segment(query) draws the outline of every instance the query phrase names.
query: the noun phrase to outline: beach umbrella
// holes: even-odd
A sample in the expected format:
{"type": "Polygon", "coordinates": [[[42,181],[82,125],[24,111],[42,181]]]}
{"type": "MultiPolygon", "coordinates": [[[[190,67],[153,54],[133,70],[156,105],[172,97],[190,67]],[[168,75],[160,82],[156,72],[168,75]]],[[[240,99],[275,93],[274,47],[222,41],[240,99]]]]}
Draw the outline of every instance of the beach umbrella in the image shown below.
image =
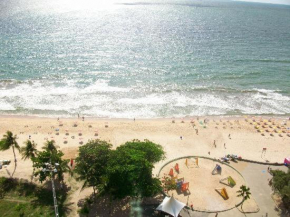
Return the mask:
{"type": "Polygon", "coordinates": [[[167,213],[175,217],[179,217],[178,216],[180,212],[186,204],[183,203],[177,200],[172,197],[165,197],[163,201],[156,209],[163,212],[167,213]]]}

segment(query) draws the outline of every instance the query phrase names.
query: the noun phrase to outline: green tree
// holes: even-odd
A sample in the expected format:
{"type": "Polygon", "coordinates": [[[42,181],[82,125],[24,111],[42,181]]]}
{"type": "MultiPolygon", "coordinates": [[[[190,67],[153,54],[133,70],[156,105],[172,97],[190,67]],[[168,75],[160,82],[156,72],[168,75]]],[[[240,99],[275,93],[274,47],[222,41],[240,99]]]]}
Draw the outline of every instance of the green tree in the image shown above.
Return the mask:
{"type": "Polygon", "coordinates": [[[20,148],[20,152],[22,156],[22,159],[26,160],[27,159],[31,159],[35,157],[37,152],[36,146],[38,145],[33,141],[28,140],[24,142],[25,146],[20,148]]]}
{"type": "Polygon", "coordinates": [[[79,175],[79,179],[84,181],[83,187],[92,186],[95,194],[96,188],[100,193],[104,189],[104,185],[106,182],[106,175],[107,165],[111,151],[112,145],[105,141],[97,140],[92,140],[87,143],[79,148],[79,155],[76,159],[76,166],[74,171],[79,175]]]}
{"type": "Polygon", "coordinates": [[[44,145],[43,149],[47,151],[52,152],[57,151],[58,146],[55,145],[55,141],[53,140],[49,141],[47,141],[44,145]]]}
{"type": "Polygon", "coordinates": [[[142,142],[138,140],[133,140],[122,145],[115,150],[113,150],[108,163],[107,174],[107,182],[105,186],[106,191],[113,195],[115,197],[122,198],[128,196],[142,196],[140,197],[152,196],[161,191],[161,183],[159,179],[152,177],[152,170],[155,166],[153,164],[165,158],[165,153],[163,150],[162,146],[159,145],[146,140],[142,142]]]}
{"type": "MultiPolygon", "coordinates": [[[[37,153],[37,149],[36,148],[37,144],[33,141],[28,140],[24,142],[25,146],[20,148],[20,152],[22,156],[22,159],[27,160],[25,159],[29,159],[31,160],[35,157],[37,153]]],[[[33,171],[31,179],[31,182],[34,175],[35,168],[33,166],[33,171]]]]}
{"type": "Polygon", "coordinates": [[[251,196],[250,190],[251,189],[247,187],[243,185],[241,187],[240,185],[240,190],[236,192],[239,194],[236,196],[240,197],[244,197],[243,198],[241,209],[242,209],[244,202],[245,201],[249,199],[250,199],[250,194],[251,196]]]}
{"type": "Polygon", "coordinates": [[[34,176],[39,178],[40,183],[44,181],[48,178],[46,177],[52,178],[51,173],[42,170],[45,168],[45,164],[48,163],[52,165],[58,164],[59,165],[57,168],[57,173],[53,173],[53,176],[57,175],[58,180],[63,183],[63,178],[64,173],[69,172],[70,172],[70,169],[68,165],[69,161],[70,160],[65,160],[62,158],[64,154],[60,151],[55,148],[50,148],[53,146],[49,146],[46,148],[44,148],[44,151],[38,152],[36,156],[32,158],[33,162],[33,166],[35,170],[34,176]]]}
{"type": "Polygon", "coordinates": [[[17,161],[15,152],[15,148],[19,151],[20,148],[16,140],[17,139],[17,135],[12,135],[14,134],[10,131],[7,131],[5,135],[3,135],[3,137],[0,142],[0,150],[2,151],[10,149],[12,147],[13,152],[14,156],[14,160],[15,164],[14,170],[12,174],[12,176],[14,175],[17,165],[17,161]]]}
{"type": "Polygon", "coordinates": [[[272,186],[275,192],[277,192],[281,197],[284,205],[286,209],[290,209],[290,170],[288,170],[287,174],[286,172],[279,170],[273,170],[271,171],[273,175],[272,186]]]}

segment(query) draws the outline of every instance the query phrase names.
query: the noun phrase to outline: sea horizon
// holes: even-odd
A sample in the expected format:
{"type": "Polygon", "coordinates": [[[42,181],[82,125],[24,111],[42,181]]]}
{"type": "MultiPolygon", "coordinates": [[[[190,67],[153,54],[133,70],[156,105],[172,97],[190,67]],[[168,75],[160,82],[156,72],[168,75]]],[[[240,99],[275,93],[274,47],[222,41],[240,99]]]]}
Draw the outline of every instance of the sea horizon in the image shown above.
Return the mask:
{"type": "Polygon", "coordinates": [[[136,118],[147,119],[195,117],[200,116],[241,116],[245,115],[286,117],[290,115],[290,22],[290,5],[277,5],[230,1],[167,0],[125,1],[94,2],[89,0],[69,2],[64,0],[60,1],[13,0],[8,2],[0,1],[0,92],[0,115],[11,115],[49,117],[75,117],[80,114],[86,117],[127,119],[136,118]]]}

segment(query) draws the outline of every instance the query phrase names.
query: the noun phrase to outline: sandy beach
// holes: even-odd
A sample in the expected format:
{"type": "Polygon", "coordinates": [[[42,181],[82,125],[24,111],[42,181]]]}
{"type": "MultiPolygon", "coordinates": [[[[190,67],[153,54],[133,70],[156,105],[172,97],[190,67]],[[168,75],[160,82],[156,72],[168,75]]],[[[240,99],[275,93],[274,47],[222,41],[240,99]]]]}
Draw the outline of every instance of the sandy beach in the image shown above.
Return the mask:
{"type": "MultiPolygon", "coordinates": [[[[47,140],[55,140],[56,144],[64,153],[66,158],[70,159],[76,157],[78,153],[78,148],[83,144],[92,139],[98,139],[105,140],[111,143],[114,149],[127,141],[135,139],[143,140],[148,139],[163,146],[166,153],[166,159],[156,164],[153,173],[157,175],[161,167],[167,162],[178,157],[189,156],[204,156],[214,158],[221,158],[228,154],[234,154],[243,158],[263,162],[276,162],[283,163],[284,158],[289,156],[290,152],[290,140],[289,133],[290,122],[286,118],[254,117],[205,117],[181,119],[160,119],[148,120],[110,119],[106,120],[102,119],[85,118],[84,122],[81,118],[63,119],[15,116],[2,116],[0,119],[0,132],[1,138],[8,129],[18,136],[18,145],[23,146],[26,140],[30,139],[38,144],[37,148],[39,151],[47,140]],[[266,151],[262,150],[266,147],[266,151]]],[[[67,177],[66,180],[73,190],[68,201],[73,202],[71,216],[77,216],[77,201],[88,196],[92,193],[92,189],[88,188],[82,191],[80,189],[81,184],[67,177]]],[[[30,160],[22,161],[20,153],[16,150],[17,162],[18,162],[14,177],[30,180],[32,172],[32,163],[30,160]]],[[[0,169],[0,176],[4,176],[9,177],[14,168],[13,155],[12,149],[0,153],[0,160],[11,160],[11,164],[5,168],[0,169]]],[[[220,199],[216,192],[213,192],[214,196],[220,199]]],[[[195,203],[195,208],[199,208],[199,204],[195,203]]]]}
{"type": "MultiPolygon", "coordinates": [[[[55,140],[56,143],[65,154],[65,158],[75,158],[77,155],[78,147],[91,139],[98,139],[105,140],[111,143],[114,149],[124,143],[133,139],[137,139],[141,140],[148,139],[163,146],[166,153],[166,159],[155,166],[154,172],[156,175],[160,168],[165,162],[175,158],[189,155],[204,156],[209,156],[215,158],[219,158],[229,154],[234,154],[250,160],[276,162],[283,163],[284,158],[290,154],[290,140],[289,133],[290,122],[286,118],[248,117],[205,117],[184,119],[166,119],[144,120],[112,119],[108,120],[98,119],[88,119],[82,120],[82,118],[70,119],[60,119],[29,117],[2,116],[0,120],[0,133],[1,137],[8,129],[18,136],[18,144],[23,147],[25,141],[29,138],[38,144],[37,148],[41,149],[44,143],[48,140],[55,140]],[[263,148],[268,149],[263,152],[263,148]],[[204,123],[205,118],[207,123],[204,123]]],[[[23,161],[19,153],[16,152],[18,162],[18,166],[14,176],[21,178],[28,178],[32,171],[30,160],[23,161]]],[[[4,160],[13,160],[13,153],[11,149],[0,153],[0,158],[4,160]]],[[[0,175],[4,176],[8,175],[6,170],[1,169],[0,175]]]]}

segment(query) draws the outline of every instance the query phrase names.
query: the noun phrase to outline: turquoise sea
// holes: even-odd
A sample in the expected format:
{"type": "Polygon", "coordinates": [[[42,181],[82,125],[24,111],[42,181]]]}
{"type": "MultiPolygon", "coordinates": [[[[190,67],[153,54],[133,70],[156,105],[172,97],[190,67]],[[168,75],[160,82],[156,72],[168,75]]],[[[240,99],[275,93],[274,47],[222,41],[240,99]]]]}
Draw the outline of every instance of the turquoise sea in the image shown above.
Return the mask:
{"type": "Polygon", "coordinates": [[[0,114],[10,114],[52,116],[74,116],[78,113],[87,116],[117,118],[144,118],[177,117],[203,115],[238,115],[243,114],[290,115],[290,6],[250,3],[230,1],[180,0],[117,0],[113,1],[79,0],[0,0],[0,114]]]}

